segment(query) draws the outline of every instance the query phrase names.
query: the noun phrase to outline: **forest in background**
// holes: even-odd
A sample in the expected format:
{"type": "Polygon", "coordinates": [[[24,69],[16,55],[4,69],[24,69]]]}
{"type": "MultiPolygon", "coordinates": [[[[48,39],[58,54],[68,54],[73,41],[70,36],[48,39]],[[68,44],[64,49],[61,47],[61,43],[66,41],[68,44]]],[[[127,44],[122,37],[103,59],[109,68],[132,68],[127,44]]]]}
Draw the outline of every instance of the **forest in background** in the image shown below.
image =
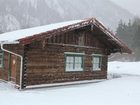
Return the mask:
{"type": "Polygon", "coordinates": [[[126,23],[121,20],[119,23],[116,33],[117,36],[129,46],[129,49],[130,47],[133,51],[134,55],[136,61],[140,61],[140,18],[136,17],[135,16],[134,20],[129,20],[129,23],[126,23]]]}

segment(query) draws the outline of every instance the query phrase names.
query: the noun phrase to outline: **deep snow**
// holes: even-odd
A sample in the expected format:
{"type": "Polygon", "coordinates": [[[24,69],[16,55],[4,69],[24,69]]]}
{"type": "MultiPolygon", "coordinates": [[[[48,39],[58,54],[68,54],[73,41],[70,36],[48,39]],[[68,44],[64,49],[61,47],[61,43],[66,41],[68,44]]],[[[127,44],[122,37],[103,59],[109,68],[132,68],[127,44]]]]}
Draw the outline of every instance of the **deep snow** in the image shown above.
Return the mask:
{"type": "Polygon", "coordinates": [[[0,105],[140,105],[140,74],[139,70],[140,66],[139,64],[140,62],[129,63],[129,62],[113,62],[109,63],[109,73],[116,73],[120,75],[121,77],[121,74],[130,74],[119,78],[116,78],[97,83],[93,83],[81,85],[73,86],[66,86],[54,88],[48,88],[29,90],[23,91],[19,91],[13,88],[11,84],[1,83],[0,84],[0,105]]]}

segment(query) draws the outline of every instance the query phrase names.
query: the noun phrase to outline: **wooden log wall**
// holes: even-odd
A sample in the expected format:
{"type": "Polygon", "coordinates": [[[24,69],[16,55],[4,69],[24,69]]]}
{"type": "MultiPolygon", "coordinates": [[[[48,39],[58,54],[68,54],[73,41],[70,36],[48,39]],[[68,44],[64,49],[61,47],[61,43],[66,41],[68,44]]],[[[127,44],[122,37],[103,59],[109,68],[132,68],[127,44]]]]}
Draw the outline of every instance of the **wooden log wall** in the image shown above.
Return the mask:
{"type": "Polygon", "coordinates": [[[50,83],[55,83],[73,81],[83,80],[100,79],[106,79],[107,77],[107,54],[103,44],[94,37],[94,35],[91,35],[91,32],[79,31],[81,32],[71,32],[55,36],[47,40],[44,48],[42,48],[42,42],[35,42],[29,45],[29,49],[26,53],[27,59],[27,63],[26,67],[27,71],[26,78],[27,76],[26,86],[31,85],[43,84],[50,83]],[[66,72],[65,69],[65,58],[64,52],[70,52],[85,53],[84,60],[84,71],[80,72],[66,72]],[[94,53],[101,54],[103,55],[102,62],[102,70],[100,71],[92,71],[92,54],[94,53]],[[67,46],[70,45],[79,45],[78,40],[78,39],[80,35],[84,35],[84,46],[86,47],[67,46]],[[67,44],[66,46],[63,44],[67,44]],[[91,46],[89,47],[86,46],[91,46]]]}
{"type": "MultiPolygon", "coordinates": [[[[8,81],[8,74],[9,70],[8,72],[9,67],[8,69],[9,63],[9,59],[10,61],[9,54],[10,53],[4,52],[4,61],[3,66],[0,70],[0,79],[2,79],[8,81]]],[[[12,45],[7,44],[9,45],[4,45],[4,48],[9,50],[13,52],[18,54],[23,55],[23,46],[22,46],[18,44],[12,44],[14,45],[10,44],[12,45]]],[[[17,57],[16,66],[16,79],[15,83],[18,84],[19,84],[20,78],[19,80],[20,76],[20,59],[21,58],[17,57]]]]}

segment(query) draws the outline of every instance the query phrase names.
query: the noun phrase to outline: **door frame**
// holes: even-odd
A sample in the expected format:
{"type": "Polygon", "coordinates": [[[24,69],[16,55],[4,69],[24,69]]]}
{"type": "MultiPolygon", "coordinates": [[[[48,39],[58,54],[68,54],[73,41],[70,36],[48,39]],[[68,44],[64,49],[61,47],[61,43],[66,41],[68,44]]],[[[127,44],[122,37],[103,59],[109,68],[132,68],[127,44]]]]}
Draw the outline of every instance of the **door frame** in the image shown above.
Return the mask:
{"type": "Polygon", "coordinates": [[[17,56],[13,55],[9,53],[8,58],[9,59],[8,64],[8,81],[10,81],[14,83],[16,83],[16,72],[17,68],[16,70],[17,66],[17,56]],[[15,69],[14,67],[15,71],[14,69],[15,75],[15,76],[12,80],[11,76],[12,70],[11,72],[12,68],[13,59],[15,59],[15,69]],[[15,79],[15,80],[14,81],[14,79],[15,79]]]}

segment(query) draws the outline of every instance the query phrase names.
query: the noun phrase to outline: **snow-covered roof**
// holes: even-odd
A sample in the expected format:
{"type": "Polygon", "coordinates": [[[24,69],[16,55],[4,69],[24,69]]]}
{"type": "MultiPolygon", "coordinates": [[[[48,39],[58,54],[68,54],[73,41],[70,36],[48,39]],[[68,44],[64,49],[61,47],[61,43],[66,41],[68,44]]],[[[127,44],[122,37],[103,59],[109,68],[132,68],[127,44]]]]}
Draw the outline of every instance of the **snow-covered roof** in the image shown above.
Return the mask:
{"type": "MultiPolygon", "coordinates": [[[[3,33],[5,34],[0,34],[0,43],[6,41],[6,45],[9,41],[10,43],[12,42],[19,41],[20,44],[25,45],[30,43],[36,40],[42,40],[44,38],[49,38],[59,33],[59,34],[65,32],[71,31],[75,29],[81,28],[86,26],[91,25],[91,28],[95,26],[96,27],[101,31],[104,33],[105,37],[107,42],[115,46],[120,50],[117,52],[132,53],[132,51],[117,37],[111,32],[99,21],[94,18],[89,18],[91,19],[81,20],[68,21],[66,22],[58,23],[42,26],[26,29],[11,32],[3,33]]],[[[102,39],[103,41],[103,38],[102,39]]]]}
{"type": "Polygon", "coordinates": [[[84,21],[82,20],[73,20],[75,21],[70,21],[59,23],[51,24],[43,26],[36,27],[32,28],[24,29],[11,32],[7,32],[7,33],[0,34],[0,41],[5,41],[10,42],[18,40],[24,38],[31,36],[33,36],[35,34],[39,34],[40,33],[49,31],[59,28],[70,25],[84,21]]]}

